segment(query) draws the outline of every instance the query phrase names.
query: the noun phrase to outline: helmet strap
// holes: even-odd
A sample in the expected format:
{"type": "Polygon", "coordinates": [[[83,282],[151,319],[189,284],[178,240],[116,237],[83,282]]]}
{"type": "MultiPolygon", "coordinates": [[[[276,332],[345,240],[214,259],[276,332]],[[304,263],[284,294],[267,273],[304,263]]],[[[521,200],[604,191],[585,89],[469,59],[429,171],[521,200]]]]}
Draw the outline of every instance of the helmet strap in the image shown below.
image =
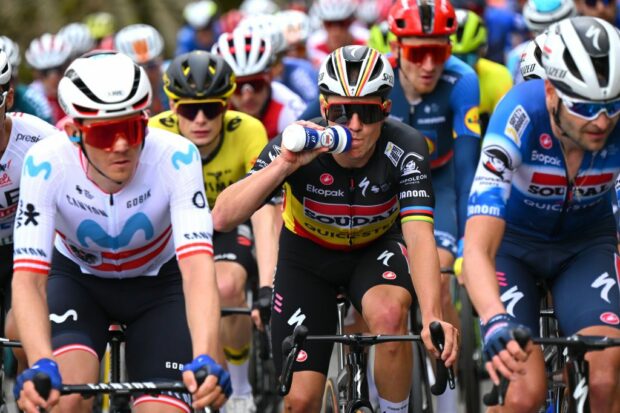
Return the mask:
{"type": "Polygon", "coordinates": [[[79,141],[77,141],[78,144],[82,152],[90,165],[101,175],[112,182],[118,185],[123,185],[123,181],[117,181],[111,178],[102,171],[92,162],[87,153],[85,149],[84,142],[82,138],[82,133],[80,130],[79,135],[79,141]]]}

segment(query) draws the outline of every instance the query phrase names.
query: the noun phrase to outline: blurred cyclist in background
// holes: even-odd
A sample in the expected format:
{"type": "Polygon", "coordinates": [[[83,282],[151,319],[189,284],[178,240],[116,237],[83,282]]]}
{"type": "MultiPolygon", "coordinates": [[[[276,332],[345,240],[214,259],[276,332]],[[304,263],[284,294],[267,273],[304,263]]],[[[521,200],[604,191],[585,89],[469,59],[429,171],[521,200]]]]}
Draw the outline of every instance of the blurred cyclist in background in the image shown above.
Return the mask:
{"type": "Polygon", "coordinates": [[[146,24],[133,24],[125,27],[116,34],[114,41],[117,50],[127,55],[137,64],[144,68],[153,89],[153,98],[150,110],[152,114],[159,113],[169,108],[168,100],[164,92],[162,77],[163,73],[162,66],[162,57],[164,45],[162,36],[154,27],[146,24]]]}
{"type": "Polygon", "coordinates": [[[44,95],[51,110],[51,122],[55,123],[65,116],[63,111],[58,102],[57,93],[58,86],[65,69],[69,62],[71,57],[71,47],[62,37],[47,33],[31,41],[28,49],[25,54],[26,60],[33,69],[34,80],[29,87],[34,92],[44,95]]]}
{"type": "Polygon", "coordinates": [[[208,0],[201,0],[193,2],[187,4],[182,13],[186,23],[177,33],[175,56],[185,53],[195,50],[209,50],[220,33],[218,21],[218,6],[214,1],[208,0]]]}
{"type": "Polygon", "coordinates": [[[105,12],[97,12],[88,15],[85,17],[84,22],[88,27],[95,41],[95,45],[94,49],[109,50],[114,50],[114,35],[116,28],[116,23],[115,18],[111,13],[105,12]]]}
{"type": "Polygon", "coordinates": [[[70,45],[71,49],[71,55],[70,59],[72,60],[91,50],[95,47],[95,41],[87,25],[83,23],[75,22],[76,23],[71,23],[61,28],[58,33],[58,36],[62,37],[64,41],[70,45]]]}

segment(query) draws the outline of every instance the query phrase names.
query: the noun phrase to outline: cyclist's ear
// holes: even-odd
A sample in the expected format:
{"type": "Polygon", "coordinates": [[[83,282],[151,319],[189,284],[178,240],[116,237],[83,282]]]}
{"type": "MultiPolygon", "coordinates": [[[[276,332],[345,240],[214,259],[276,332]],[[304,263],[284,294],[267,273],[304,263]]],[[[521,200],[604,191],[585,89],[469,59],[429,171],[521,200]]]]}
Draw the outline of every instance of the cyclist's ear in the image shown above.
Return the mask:
{"type": "Polygon", "coordinates": [[[389,114],[391,110],[392,105],[392,101],[389,99],[385,99],[382,104],[385,117],[387,117],[389,114]]]}
{"type": "Polygon", "coordinates": [[[327,109],[327,103],[326,99],[323,94],[320,94],[319,97],[319,102],[321,115],[325,121],[327,117],[326,113],[327,109]]]}
{"type": "Polygon", "coordinates": [[[76,125],[73,120],[71,120],[66,122],[63,126],[64,130],[69,138],[70,141],[76,143],[80,143],[81,139],[81,133],[80,131],[76,125]]]}

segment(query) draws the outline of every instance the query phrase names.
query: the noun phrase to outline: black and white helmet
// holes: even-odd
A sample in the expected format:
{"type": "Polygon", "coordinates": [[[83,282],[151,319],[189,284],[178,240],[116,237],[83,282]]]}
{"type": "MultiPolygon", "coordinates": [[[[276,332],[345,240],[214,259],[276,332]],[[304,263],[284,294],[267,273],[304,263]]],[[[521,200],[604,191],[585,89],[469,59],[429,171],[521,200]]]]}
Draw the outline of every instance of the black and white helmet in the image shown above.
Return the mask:
{"type": "Polygon", "coordinates": [[[541,79],[546,79],[545,71],[542,65],[542,49],[548,34],[546,31],[535,37],[534,39],[530,40],[521,56],[520,65],[520,71],[524,80],[541,79]]]}
{"type": "Polygon", "coordinates": [[[599,18],[582,16],[564,20],[553,25],[549,28],[548,35],[543,47],[542,63],[548,80],[561,92],[569,96],[590,101],[604,101],[618,98],[620,94],[620,32],[611,24],[599,18]]]}
{"type": "Polygon", "coordinates": [[[0,87],[10,82],[12,74],[11,66],[8,55],[4,50],[0,49],[0,87]]]}
{"type": "Polygon", "coordinates": [[[152,93],[150,83],[144,70],[133,62],[130,57],[118,52],[109,51],[103,52],[99,51],[88,54],[74,60],[67,69],[58,86],[58,97],[60,105],[68,116],[75,118],[88,119],[95,119],[122,116],[141,112],[150,106],[152,93]]]}
{"type": "Polygon", "coordinates": [[[319,72],[319,88],[322,94],[327,95],[350,96],[354,97],[373,96],[379,96],[385,99],[389,94],[394,84],[394,75],[392,67],[386,57],[376,50],[365,46],[357,46],[352,45],[339,48],[334,51],[324,60],[319,72]]]}
{"type": "Polygon", "coordinates": [[[0,48],[6,52],[13,71],[17,71],[19,66],[21,62],[19,45],[11,39],[5,36],[0,36],[0,48]]]}

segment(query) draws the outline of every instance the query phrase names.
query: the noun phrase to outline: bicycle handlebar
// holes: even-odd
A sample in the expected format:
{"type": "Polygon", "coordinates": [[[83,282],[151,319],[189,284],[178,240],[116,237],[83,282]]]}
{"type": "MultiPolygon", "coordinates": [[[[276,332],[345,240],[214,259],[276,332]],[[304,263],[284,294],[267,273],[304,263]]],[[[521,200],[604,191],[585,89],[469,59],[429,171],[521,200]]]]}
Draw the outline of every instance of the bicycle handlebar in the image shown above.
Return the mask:
{"type": "MultiPolygon", "coordinates": [[[[367,335],[355,334],[333,335],[308,335],[308,328],[302,325],[296,326],[292,335],[285,338],[282,343],[282,352],[283,359],[282,368],[282,372],[279,379],[279,386],[278,391],[281,396],[287,395],[291,387],[293,364],[303,347],[304,342],[308,341],[337,342],[349,346],[369,346],[386,342],[405,341],[422,341],[421,335],[367,335]]],[[[452,368],[448,369],[440,358],[437,361],[437,372],[436,381],[430,391],[435,395],[439,395],[444,392],[448,383],[451,389],[455,389],[454,373],[452,368]]],[[[445,340],[444,333],[440,323],[436,321],[430,324],[431,338],[436,348],[442,353],[445,340]]]]}
{"type": "MultiPolygon", "coordinates": [[[[612,338],[604,336],[586,336],[575,334],[568,337],[558,338],[554,337],[548,338],[531,338],[526,329],[518,328],[513,331],[515,339],[523,349],[531,339],[534,344],[547,345],[554,345],[568,348],[574,350],[578,357],[582,357],[587,351],[601,351],[610,347],[620,347],[620,338],[612,338]]],[[[503,405],[509,382],[510,381],[501,375],[499,386],[494,385],[490,392],[483,396],[483,403],[487,406],[503,405]]]]}

